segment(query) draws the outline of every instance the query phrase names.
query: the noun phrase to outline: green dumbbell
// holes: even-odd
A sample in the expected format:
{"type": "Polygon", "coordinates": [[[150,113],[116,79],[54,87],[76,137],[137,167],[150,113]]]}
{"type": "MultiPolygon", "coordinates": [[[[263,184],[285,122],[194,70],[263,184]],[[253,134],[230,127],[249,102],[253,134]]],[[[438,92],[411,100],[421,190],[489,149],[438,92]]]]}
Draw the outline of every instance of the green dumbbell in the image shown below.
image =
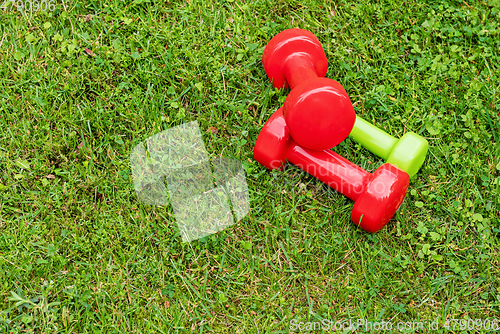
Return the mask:
{"type": "Polygon", "coordinates": [[[412,177],[416,174],[424,162],[428,149],[428,144],[427,140],[415,133],[411,132],[405,134],[399,140],[359,117],[356,117],[355,124],[349,136],[355,141],[359,143],[364,147],[374,154],[384,159],[387,163],[391,163],[407,173],[412,177]]]}

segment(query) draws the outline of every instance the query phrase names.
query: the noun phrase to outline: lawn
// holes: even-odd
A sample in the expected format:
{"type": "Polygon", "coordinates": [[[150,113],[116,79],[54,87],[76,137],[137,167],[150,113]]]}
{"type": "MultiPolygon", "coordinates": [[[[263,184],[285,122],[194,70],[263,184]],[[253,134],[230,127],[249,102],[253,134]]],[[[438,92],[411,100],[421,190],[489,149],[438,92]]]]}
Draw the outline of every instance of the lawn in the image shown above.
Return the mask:
{"type": "MultiPolygon", "coordinates": [[[[500,0],[376,2],[361,1],[158,1],[150,0],[74,1],[52,0],[46,11],[30,12],[16,10],[9,1],[0,11],[0,326],[1,332],[72,333],[92,332],[115,333],[285,333],[297,328],[292,324],[363,320],[375,322],[439,321],[439,331],[458,333],[465,322],[479,329],[500,320],[500,80],[500,0]],[[273,89],[260,62],[265,45],[276,33],[295,26],[316,33],[329,59],[328,76],[345,86],[357,114],[398,138],[410,130],[428,139],[430,147],[426,162],[411,183],[405,201],[393,220],[380,233],[368,234],[349,221],[353,202],[290,164],[282,171],[268,171],[253,159],[253,145],[265,121],[283,103],[289,91],[273,89]],[[140,204],[134,191],[129,156],[133,147],[161,130],[197,120],[210,157],[238,158],[246,172],[252,210],[243,220],[219,233],[183,244],[171,207],[140,204]]],[[[370,172],[384,162],[348,138],[333,150],[370,172]]]]}

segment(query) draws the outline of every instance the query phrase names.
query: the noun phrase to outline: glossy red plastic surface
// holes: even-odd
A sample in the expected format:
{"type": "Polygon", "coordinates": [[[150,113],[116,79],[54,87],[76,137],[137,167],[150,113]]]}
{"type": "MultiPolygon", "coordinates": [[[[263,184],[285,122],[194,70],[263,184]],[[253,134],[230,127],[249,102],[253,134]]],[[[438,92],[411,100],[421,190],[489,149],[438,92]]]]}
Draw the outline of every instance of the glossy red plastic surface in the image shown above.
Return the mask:
{"type": "Polygon", "coordinates": [[[309,31],[295,28],[286,30],[274,36],[264,49],[262,60],[265,70],[269,78],[275,87],[280,88],[287,86],[292,88],[304,81],[316,77],[324,77],[327,71],[328,63],[326,56],[320,43],[316,36],[309,31]]]}
{"type": "Polygon", "coordinates": [[[282,107],[275,112],[264,126],[257,140],[254,150],[254,157],[258,162],[271,169],[280,168],[287,160],[356,202],[353,208],[352,217],[354,223],[369,232],[374,232],[380,229],[391,219],[403,200],[409,184],[409,175],[390,164],[385,164],[371,174],[331,150],[318,151],[302,148],[295,143],[289,135],[284,117],[282,107]]]}
{"type": "Polygon", "coordinates": [[[292,89],[285,102],[284,109],[285,118],[294,141],[302,147],[314,150],[324,150],[329,149],[337,145],[347,137],[353,128],[356,120],[354,109],[344,88],[337,82],[331,79],[324,78],[328,65],[326,56],[320,43],[314,34],[308,31],[300,29],[288,29],[274,36],[264,50],[262,61],[267,74],[275,87],[288,86],[292,89]]]}
{"type": "Polygon", "coordinates": [[[288,146],[287,160],[298,167],[320,180],[347,197],[355,201],[363,191],[364,187],[371,175],[361,168],[334,152],[329,150],[318,151],[305,149],[294,143],[288,146]]]}
{"type": "Polygon", "coordinates": [[[254,159],[269,169],[280,169],[286,162],[285,156],[289,140],[290,140],[290,133],[288,129],[282,112],[282,108],[280,108],[268,119],[258,136],[254,149],[254,159]]]}
{"type": "Polygon", "coordinates": [[[354,204],[351,217],[354,224],[371,233],[378,231],[384,227],[392,218],[402,203],[406,194],[409,184],[410,179],[409,174],[391,164],[387,163],[377,169],[372,176],[364,191],[354,204]]]}
{"type": "Polygon", "coordinates": [[[284,116],[292,137],[294,141],[302,147],[314,150],[327,150],[337,145],[347,137],[353,128],[356,120],[356,115],[351,102],[344,88],[337,82],[331,79],[325,78],[315,78],[317,79],[307,81],[297,86],[290,92],[285,101],[284,106],[284,116]]]}

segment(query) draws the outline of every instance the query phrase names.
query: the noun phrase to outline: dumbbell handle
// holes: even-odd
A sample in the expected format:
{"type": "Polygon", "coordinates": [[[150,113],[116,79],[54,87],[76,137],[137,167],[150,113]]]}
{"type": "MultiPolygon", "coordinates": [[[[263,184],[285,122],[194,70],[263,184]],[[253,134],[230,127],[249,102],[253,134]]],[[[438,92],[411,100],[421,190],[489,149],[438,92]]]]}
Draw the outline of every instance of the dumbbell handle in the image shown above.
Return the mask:
{"type": "Polygon", "coordinates": [[[309,79],[317,78],[318,74],[316,73],[314,65],[309,57],[304,55],[300,53],[294,53],[288,57],[284,65],[284,72],[286,80],[291,90],[299,84],[309,79]]]}
{"type": "Polygon", "coordinates": [[[305,171],[344,195],[354,201],[361,195],[366,184],[371,178],[371,174],[334,152],[329,150],[319,151],[311,150],[303,148],[294,143],[292,139],[289,139],[289,144],[286,155],[286,159],[291,163],[305,171]]]}
{"type": "Polygon", "coordinates": [[[355,123],[350,135],[352,139],[358,142],[363,146],[376,155],[406,172],[412,177],[417,173],[425,160],[429,145],[426,139],[413,132],[407,132],[401,138],[397,139],[361,118],[357,117],[355,123]]]}
{"type": "Polygon", "coordinates": [[[387,160],[393,148],[396,144],[398,140],[377,127],[357,116],[356,115],[356,120],[353,128],[349,136],[357,142],[363,145],[367,149],[384,160],[387,160]]]}

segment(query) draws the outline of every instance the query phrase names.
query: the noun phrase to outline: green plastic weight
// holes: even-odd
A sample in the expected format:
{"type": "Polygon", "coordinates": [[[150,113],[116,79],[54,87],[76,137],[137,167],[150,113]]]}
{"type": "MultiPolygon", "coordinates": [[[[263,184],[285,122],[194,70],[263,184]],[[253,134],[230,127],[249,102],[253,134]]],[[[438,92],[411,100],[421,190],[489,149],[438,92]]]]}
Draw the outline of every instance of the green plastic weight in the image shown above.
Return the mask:
{"type": "Polygon", "coordinates": [[[364,147],[387,162],[392,164],[406,172],[412,177],[416,174],[424,162],[428,149],[428,144],[427,140],[415,133],[411,132],[405,134],[399,139],[397,139],[368,122],[356,116],[355,124],[349,136],[355,141],[359,143],[364,147]]]}

